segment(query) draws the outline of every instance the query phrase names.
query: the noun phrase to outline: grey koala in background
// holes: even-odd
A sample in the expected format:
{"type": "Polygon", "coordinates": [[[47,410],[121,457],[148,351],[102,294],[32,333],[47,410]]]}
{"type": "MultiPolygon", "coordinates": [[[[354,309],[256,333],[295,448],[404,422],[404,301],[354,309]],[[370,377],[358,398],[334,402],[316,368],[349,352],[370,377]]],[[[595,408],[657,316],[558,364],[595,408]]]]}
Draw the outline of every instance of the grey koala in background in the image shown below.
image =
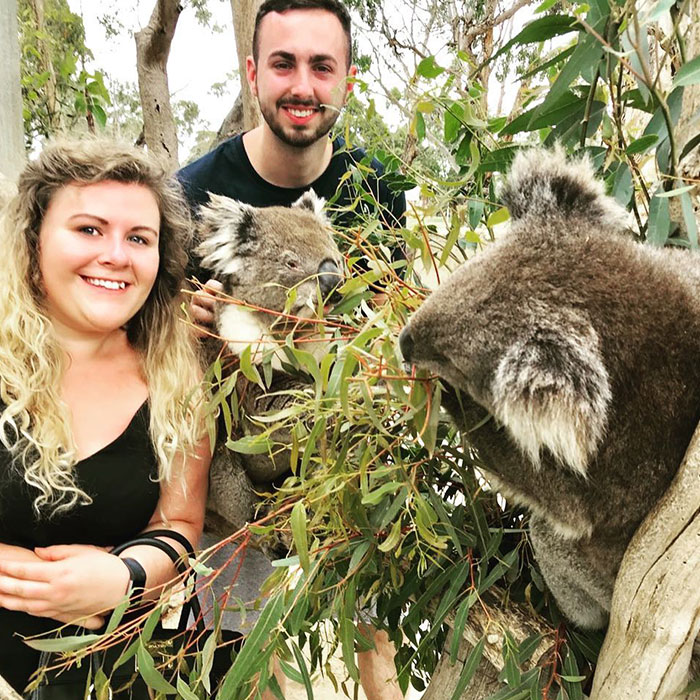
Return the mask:
{"type": "Polygon", "coordinates": [[[443,404],[488,467],[487,480],[507,498],[530,509],[530,535],[537,562],[563,614],[583,628],[602,628],[607,622],[615,577],[632,534],[669,486],[678,469],[700,415],[700,254],[685,250],[655,248],[633,242],[626,232],[627,212],[606,195],[587,160],[568,163],[562,151],[531,150],[517,155],[501,197],[511,212],[510,232],[457,270],[414,314],[399,337],[404,360],[437,373],[447,386],[443,404]]]}
{"type": "MultiPolygon", "coordinates": [[[[310,190],[290,207],[257,208],[222,196],[211,195],[210,203],[200,209],[199,244],[196,251],[202,258],[202,263],[223,285],[222,301],[218,302],[215,313],[217,331],[233,355],[240,355],[247,346],[252,346],[252,362],[261,362],[265,353],[273,350],[273,380],[268,392],[242,379],[238,387],[242,419],[240,427],[243,433],[257,434],[262,430],[246,417],[282,410],[290,399],[289,390],[305,388],[304,381],[281,372],[283,353],[278,344],[294,323],[286,317],[309,318],[320,300],[327,298],[342,280],[342,257],[332,237],[329,224],[323,213],[324,202],[310,190]],[[242,303],[229,303],[227,297],[242,303]]],[[[210,490],[207,508],[207,529],[223,536],[231,534],[250,520],[258,500],[255,491],[268,489],[271,482],[289,469],[288,451],[275,455],[244,455],[229,451],[220,435],[210,470],[210,490]]],[[[289,436],[281,429],[272,434],[276,442],[290,444],[289,436]]]]}

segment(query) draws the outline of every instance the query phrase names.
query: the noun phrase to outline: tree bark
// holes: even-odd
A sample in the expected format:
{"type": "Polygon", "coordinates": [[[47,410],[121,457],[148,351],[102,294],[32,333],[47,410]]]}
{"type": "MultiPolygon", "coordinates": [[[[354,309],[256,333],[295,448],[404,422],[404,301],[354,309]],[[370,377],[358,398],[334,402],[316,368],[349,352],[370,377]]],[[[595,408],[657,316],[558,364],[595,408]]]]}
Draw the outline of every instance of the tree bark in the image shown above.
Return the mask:
{"type": "MultiPolygon", "coordinates": [[[[445,700],[452,697],[457,687],[458,682],[473,646],[465,640],[461,640],[456,662],[452,664],[450,660],[450,650],[452,634],[450,634],[443,649],[440,659],[422,700],[445,700]]],[[[498,680],[498,672],[491,663],[482,657],[473,677],[462,694],[460,700],[482,700],[500,690],[502,685],[498,680]]]]}
{"type": "Polygon", "coordinates": [[[143,113],[145,142],[148,150],[164,158],[175,168],[178,164],[178,143],[176,129],[171,107],[167,73],[167,63],[172,41],[180,14],[183,8],[177,0],[157,0],[148,25],[135,34],[137,53],[137,66],[139,89],[143,113]]]}
{"type": "Polygon", "coordinates": [[[231,0],[231,6],[241,86],[240,98],[242,102],[242,118],[241,131],[247,131],[259,125],[262,120],[261,114],[256,100],[252,93],[246,77],[246,58],[253,53],[252,44],[255,18],[262,0],[231,0]]]}
{"type": "MultiPolygon", "coordinates": [[[[506,630],[517,645],[534,635],[542,635],[541,642],[526,664],[526,670],[534,667],[544,654],[552,648],[554,632],[543,620],[535,615],[527,606],[506,601],[496,587],[489,589],[487,596],[489,601],[487,608],[478,603],[472,607],[463,630],[457,662],[451,665],[449,651],[451,642],[448,638],[439,662],[431,678],[423,700],[443,700],[450,697],[455,689],[471,649],[485,636],[486,640],[481,661],[472,679],[462,694],[459,700],[481,700],[503,687],[498,681],[498,674],[504,667],[502,652],[506,630]]],[[[450,614],[445,621],[452,628],[454,621],[454,615],[450,614]]]]}
{"type": "Polygon", "coordinates": [[[22,103],[20,84],[20,57],[18,40],[17,7],[17,0],[0,0],[0,135],[0,172],[10,180],[16,180],[24,162],[22,103]]]}
{"type": "Polygon", "coordinates": [[[231,109],[224,119],[211,145],[212,149],[216,147],[225,141],[239,133],[245,131],[244,124],[243,102],[241,93],[239,93],[231,109]]]}
{"type": "MultiPolygon", "coordinates": [[[[679,472],[667,493],[637,531],[626,552],[614,589],[610,626],[598,661],[591,700],[663,700],[675,697],[686,686],[694,642],[700,629],[700,426],[696,431],[679,472]]],[[[697,698],[700,693],[695,693],[690,697],[697,698]]]]}
{"type": "MultiPolygon", "coordinates": [[[[684,86],[682,109],[675,135],[677,151],[681,155],[691,139],[698,135],[700,114],[700,83],[684,86]]],[[[700,54],[700,0],[691,0],[687,3],[686,16],[680,22],[679,33],[684,37],[686,61],[700,54]]],[[[696,220],[698,222],[700,207],[700,151],[700,145],[696,144],[679,162],[679,175],[685,180],[685,184],[694,184],[694,188],[690,193],[696,220]]],[[[672,220],[680,222],[682,230],[687,237],[688,231],[683,215],[679,198],[675,197],[669,201],[672,220]]]]}

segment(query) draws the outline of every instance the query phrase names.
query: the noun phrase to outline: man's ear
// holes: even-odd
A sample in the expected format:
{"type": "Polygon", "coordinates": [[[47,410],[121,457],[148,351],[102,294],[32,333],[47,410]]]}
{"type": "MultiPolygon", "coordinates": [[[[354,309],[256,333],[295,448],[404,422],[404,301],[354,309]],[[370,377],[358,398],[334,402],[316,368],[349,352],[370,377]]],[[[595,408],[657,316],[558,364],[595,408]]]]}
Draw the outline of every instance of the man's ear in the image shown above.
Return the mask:
{"type": "Polygon", "coordinates": [[[246,74],[247,78],[252,94],[257,98],[257,89],[256,80],[257,72],[256,68],[255,61],[252,55],[248,55],[246,58],[246,74]]]}

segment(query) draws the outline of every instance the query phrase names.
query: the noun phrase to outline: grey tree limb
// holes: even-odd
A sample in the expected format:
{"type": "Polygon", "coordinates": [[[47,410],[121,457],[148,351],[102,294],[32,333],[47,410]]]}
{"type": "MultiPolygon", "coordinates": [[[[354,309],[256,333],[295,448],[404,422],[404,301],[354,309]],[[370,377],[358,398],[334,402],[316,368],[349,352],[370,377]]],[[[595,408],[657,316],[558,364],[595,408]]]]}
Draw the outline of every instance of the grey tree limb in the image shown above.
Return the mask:
{"type": "Polygon", "coordinates": [[[24,164],[24,154],[22,108],[22,101],[20,87],[20,57],[18,40],[17,7],[17,0],[0,0],[0,132],[3,136],[0,140],[0,171],[11,180],[15,180],[24,164]]]}
{"type": "Polygon", "coordinates": [[[177,0],[157,0],[150,18],[148,25],[135,34],[139,90],[143,113],[145,142],[150,152],[157,154],[165,159],[175,168],[178,164],[178,144],[176,128],[171,106],[167,72],[167,65],[172,41],[180,14],[183,8],[177,0]]]}
{"type": "MultiPolygon", "coordinates": [[[[679,472],[667,493],[638,529],[625,554],[615,585],[609,629],[599,658],[591,698],[595,700],[665,700],[674,697],[687,685],[693,646],[700,630],[700,426],[696,431],[679,472]]],[[[700,692],[690,697],[700,697],[700,692]]]]}

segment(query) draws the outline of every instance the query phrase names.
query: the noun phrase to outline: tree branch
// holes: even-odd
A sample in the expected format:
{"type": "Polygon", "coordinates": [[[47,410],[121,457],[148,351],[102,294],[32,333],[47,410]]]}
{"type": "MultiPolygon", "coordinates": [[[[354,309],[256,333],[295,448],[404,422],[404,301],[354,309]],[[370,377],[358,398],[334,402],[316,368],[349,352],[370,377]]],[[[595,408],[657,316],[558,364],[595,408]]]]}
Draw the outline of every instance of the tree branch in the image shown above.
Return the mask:
{"type": "Polygon", "coordinates": [[[671,487],[637,531],[626,552],[615,584],[610,625],[598,662],[591,700],[619,700],[632,699],[659,700],[673,697],[685,687],[695,639],[700,631],[700,485],[700,425],[691,442],[682,465],[671,487]]]}
{"type": "Polygon", "coordinates": [[[171,107],[167,73],[167,63],[172,41],[180,14],[183,8],[177,0],[157,0],[147,26],[135,34],[137,54],[137,67],[140,97],[143,111],[145,141],[149,150],[164,157],[175,167],[178,163],[178,143],[176,129],[171,107]]]}

